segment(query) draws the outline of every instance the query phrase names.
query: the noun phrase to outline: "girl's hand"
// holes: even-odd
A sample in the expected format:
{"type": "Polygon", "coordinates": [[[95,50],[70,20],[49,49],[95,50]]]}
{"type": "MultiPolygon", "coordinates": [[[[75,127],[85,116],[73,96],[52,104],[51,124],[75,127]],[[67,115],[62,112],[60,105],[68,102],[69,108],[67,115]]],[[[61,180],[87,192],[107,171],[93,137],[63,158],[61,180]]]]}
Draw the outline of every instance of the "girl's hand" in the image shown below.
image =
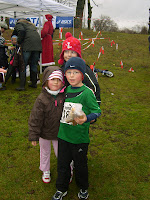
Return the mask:
{"type": "Polygon", "coordinates": [[[37,144],[37,142],[35,141],[33,141],[31,142],[33,146],[36,146],[37,144]]]}
{"type": "Polygon", "coordinates": [[[0,72],[7,73],[7,70],[5,70],[2,68],[0,68],[0,72]]]}
{"type": "Polygon", "coordinates": [[[74,119],[76,122],[76,123],[81,125],[82,124],[87,121],[87,116],[86,118],[85,112],[81,117],[77,117],[74,119]]]}

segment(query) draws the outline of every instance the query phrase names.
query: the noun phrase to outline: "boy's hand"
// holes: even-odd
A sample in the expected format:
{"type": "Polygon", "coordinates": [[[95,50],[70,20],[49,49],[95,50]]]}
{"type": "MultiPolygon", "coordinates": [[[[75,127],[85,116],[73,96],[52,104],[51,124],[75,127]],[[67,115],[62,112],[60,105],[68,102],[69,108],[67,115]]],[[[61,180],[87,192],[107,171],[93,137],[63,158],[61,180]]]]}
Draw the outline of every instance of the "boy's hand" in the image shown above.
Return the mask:
{"type": "Polygon", "coordinates": [[[82,124],[87,121],[87,116],[86,118],[85,112],[81,117],[77,117],[73,119],[77,122],[76,123],[81,125],[82,124]]]}
{"type": "Polygon", "coordinates": [[[12,50],[15,49],[15,48],[16,47],[12,46],[8,49],[12,50]]]}
{"type": "Polygon", "coordinates": [[[37,144],[37,142],[35,141],[33,141],[31,142],[33,146],[36,146],[37,144]]]}
{"type": "Polygon", "coordinates": [[[92,124],[96,122],[95,118],[94,120],[92,120],[91,119],[90,124],[92,124]]]}

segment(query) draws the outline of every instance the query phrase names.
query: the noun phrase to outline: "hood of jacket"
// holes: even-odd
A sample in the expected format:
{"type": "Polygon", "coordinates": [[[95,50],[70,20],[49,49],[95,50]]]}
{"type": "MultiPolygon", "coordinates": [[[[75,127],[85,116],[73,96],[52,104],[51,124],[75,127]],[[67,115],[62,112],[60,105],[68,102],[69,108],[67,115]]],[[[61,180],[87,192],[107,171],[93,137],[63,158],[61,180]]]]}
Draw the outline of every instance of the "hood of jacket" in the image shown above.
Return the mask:
{"type": "Polygon", "coordinates": [[[45,16],[48,21],[51,21],[53,17],[52,15],[48,14],[46,15],[45,16]]]}
{"type": "Polygon", "coordinates": [[[47,79],[48,81],[48,78],[51,74],[53,71],[60,70],[63,72],[63,71],[60,67],[56,66],[50,66],[46,68],[43,73],[42,86],[42,88],[45,83],[47,79]]]}

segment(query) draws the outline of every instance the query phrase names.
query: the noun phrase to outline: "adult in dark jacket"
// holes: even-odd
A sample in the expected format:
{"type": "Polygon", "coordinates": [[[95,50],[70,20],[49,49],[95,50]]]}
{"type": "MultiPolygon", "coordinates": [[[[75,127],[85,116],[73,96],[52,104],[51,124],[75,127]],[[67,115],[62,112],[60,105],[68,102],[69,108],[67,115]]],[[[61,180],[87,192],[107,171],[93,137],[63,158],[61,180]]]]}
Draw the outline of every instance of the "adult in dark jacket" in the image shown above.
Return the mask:
{"type": "Polygon", "coordinates": [[[63,74],[61,68],[56,66],[50,66],[52,67],[47,67],[44,71],[43,76],[42,91],[36,100],[30,115],[29,122],[28,121],[29,127],[29,140],[32,141],[32,145],[36,146],[38,140],[40,144],[40,170],[44,172],[43,173],[42,180],[46,183],[50,182],[50,159],[51,147],[51,143],[53,143],[54,150],[56,157],[57,155],[58,143],[57,139],[58,129],[59,131],[60,120],[62,113],[63,105],[65,97],[64,89],[62,89],[63,85],[63,74]]]}
{"type": "Polygon", "coordinates": [[[1,43],[1,35],[0,37],[0,68],[2,68],[7,69],[8,67],[8,55],[7,54],[8,46],[6,46],[2,44],[1,43]]]}
{"type": "MultiPolygon", "coordinates": [[[[66,39],[63,43],[62,47],[62,51],[60,55],[60,59],[58,61],[59,64],[63,66],[60,67],[63,69],[65,68],[65,63],[72,57],[81,57],[82,59],[81,52],[81,44],[79,40],[73,37],[71,33],[69,32],[67,32],[65,36],[66,38],[66,39]]],[[[100,106],[101,101],[100,94],[100,87],[98,82],[93,72],[88,65],[86,65],[86,69],[85,71],[83,83],[91,89],[92,89],[95,94],[98,103],[100,106]]],[[[68,86],[68,83],[66,79],[65,78],[65,82],[68,86]]]]}
{"type": "MultiPolygon", "coordinates": [[[[8,48],[9,47],[5,46],[5,38],[2,37],[2,36],[6,29],[7,31],[8,27],[9,26],[5,23],[7,22],[2,21],[0,23],[0,68],[2,68],[6,69],[8,66],[8,57],[7,52],[8,48]]],[[[4,82],[3,75],[0,79],[1,79],[0,82],[0,90],[5,90],[6,88],[6,87],[2,85],[3,80],[4,82]]]]}
{"type": "Polygon", "coordinates": [[[7,31],[8,27],[6,23],[7,22],[0,22],[0,68],[5,68],[5,70],[8,66],[8,56],[7,54],[8,46],[5,45],[5,38],[3,37],[2,36],[6,29],[7,31]]]}
{"type": "Polygon", "coordinates": [[[26,67],[28,64],[30,59],[30,73],[32,84],[28,86],[35,88],[37,87],[37,74],[38,70],[37,68],[38,62],[40,58],[40,53],[42,52],[42,48],[41,39],[39,33],[38,33],[36,28],[35,25],[27,20],[23,19],[20,19],[15,26],[15,27],[14,31],[12,35],[17,35],[18,37],[18,44],[21,45],[22,50],[23,52],[23,56],[25,67],[24,72],[23,70],[20,74],[20,87],[16,89],[19,90],[23,90],[25,89],[26,75],[26,67]]]}

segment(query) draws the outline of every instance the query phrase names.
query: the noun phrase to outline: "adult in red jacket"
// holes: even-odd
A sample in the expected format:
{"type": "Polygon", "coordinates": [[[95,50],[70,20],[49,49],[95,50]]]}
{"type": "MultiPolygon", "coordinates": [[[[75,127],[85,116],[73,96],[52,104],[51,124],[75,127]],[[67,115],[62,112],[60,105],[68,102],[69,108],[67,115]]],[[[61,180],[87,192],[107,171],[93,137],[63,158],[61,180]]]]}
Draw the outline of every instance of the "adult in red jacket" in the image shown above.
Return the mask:
{"type": "Polygon", "coordinates": [[[43,28],[41,32],[42,44],[42,65],[43,69],[48,66],[53,65],[55,64],[53,54],[53,44],[52,40],[53,30],[52,20],[53,16],[49,14],[45,15],[45,16],[48,21],[45,22],[43,28]]]}

